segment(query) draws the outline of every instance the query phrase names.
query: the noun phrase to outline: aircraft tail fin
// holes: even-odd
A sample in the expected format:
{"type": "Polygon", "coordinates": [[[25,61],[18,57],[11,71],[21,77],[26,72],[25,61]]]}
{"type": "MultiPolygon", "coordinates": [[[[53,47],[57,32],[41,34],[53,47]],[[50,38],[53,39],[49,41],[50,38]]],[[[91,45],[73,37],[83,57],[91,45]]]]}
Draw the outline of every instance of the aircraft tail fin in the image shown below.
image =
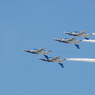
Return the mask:
{"type": "Polygon", "coordinates": [[[63,69],[64,67],[63,63],[60,62],[62,62],[66,60],[67,59],[64,59],[60,60],[59,64],[63,69]]]}
{"type": "Polygon", "coordinates": [[[63,68],[64,68],[64,65],[61,63],[58,64],[63,68]]]}
{"type": "Polygon", "coordinates": [[[80,48],[78,44],[79,43],[83,40],[80,40],[76,42],[75,45],[79,50],[80,48]]]}
{"type": "Polygon", "coordinates": [[[89,38],[85,37],[86,40],[89,40],[89,38]]]}
{"type": "Polygon", "coordinates": [[[44,55],[47,60],[49,59],[47,55],[44,55]]]}
{"type": "Polygon", "coordinates": [[[89,39],[88,37],[91,35],[93,35],[93,33],[89,33],[91,34],[87,34],[85,37],[86,40],[90,40],[89,39]]]}
{"type": "Polygon", "coordinates": [[[74,45],[79,49],[80,49],[79,45],[77,44],[74,45]]]}

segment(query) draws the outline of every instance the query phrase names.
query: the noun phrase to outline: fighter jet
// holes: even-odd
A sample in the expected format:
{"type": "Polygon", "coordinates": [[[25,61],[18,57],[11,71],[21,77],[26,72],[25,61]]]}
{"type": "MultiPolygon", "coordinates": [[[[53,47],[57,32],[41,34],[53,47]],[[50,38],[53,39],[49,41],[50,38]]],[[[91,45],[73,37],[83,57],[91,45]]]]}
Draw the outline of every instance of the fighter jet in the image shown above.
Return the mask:
{"type": "Polygon", "coordinates": [[[44,52],[45,48],[40,48],[42,49],[33,49],[31,50],[23,49],[24,51],[29,53],[36,54],[41,54],[45,55],[51,52],[51,51],[46,52],[45,50],[44,52]]]}
{"type": "Polygon", "coordinates": [[[61,62],[65,61],[67,59],[61,59],[63,60],[58,59],[61,57],[59,56],[52,58],[54,57],[48,57],[47,55],[43,55],[46,57],[44,58],[38,58],[41,60],[49,62],[58,62],[61,67],[64,68],[63,64],[61,62]]]}
{"type": "Polygon", "coordinates": [[[72,38],[68,39],[69,38],[61,39],[53,39],[56,41],[66,43],[64,44],[72,43],[79,49],[80,49],[79,45],[77,44],[83,40],[75,41],[77,40],[73,40],[77,38],[75,37],[72,38]]]}
{"type": "Polygon", "coordinates": [[[72,32],[63,32],[66,34],[73,36],[79,36],[83,37],[88,40],[90,39],[88,38],[90,35],[94,35],[92,33],[90,34],[86,34],[87,31],[83,31],[79,32],[80,31],[76,31],[72,32]]]}

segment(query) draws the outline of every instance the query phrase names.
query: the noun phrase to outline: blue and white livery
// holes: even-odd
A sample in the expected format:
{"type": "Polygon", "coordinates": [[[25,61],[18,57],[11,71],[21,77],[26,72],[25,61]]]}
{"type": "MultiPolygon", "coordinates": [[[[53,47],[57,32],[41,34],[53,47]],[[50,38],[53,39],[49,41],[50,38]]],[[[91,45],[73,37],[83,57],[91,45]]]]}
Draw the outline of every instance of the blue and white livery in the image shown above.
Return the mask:
{"type": "Polygon", "coordinates": [[[49,62],[58,62],[61,67],[64,68],[63,64],[61,62],[65,61],[67,59],[61,59],[63,60],[58,59],[61,57],[59,56],[52,58],[54,57],[48,57],[47,55],[43,55],[46,57],[44,58],[38,58],[41,60],[49,62]]]}
{"type": "Polygon", "coordinates": [[[66,44],[71,43],[72,43],[79,49],[80,49],[79,45],[77,44],[83,40],[76,41],[76,39],[75,41],[76,37],[74,37],[69,39],[68,38],[64,39],[53,39],[56,41],[61,42],[66,44]]]}
{"type": "Polygon", "coordinates": [[[73,32],[63,32],[66,34],[73,36],[79,36],[83,37],[87,40],[89,40],[88,36],[89,37],[90,35],[94,35],[92,33],[90,34],[86,34],[87,31],[83,31],[79,32],[80,31],[75,31],[73,32]]]}
{"type": "Polygon", "coordinates": [[[33,49],[31,50],[23,49],[24,51],[29,53],[36,54],[41,54],[45,55],[51,52],[52,51],[46,51],[48,52],[44,51],[45,49],[46,48],[42,48],[40,49],[33,49]]]}

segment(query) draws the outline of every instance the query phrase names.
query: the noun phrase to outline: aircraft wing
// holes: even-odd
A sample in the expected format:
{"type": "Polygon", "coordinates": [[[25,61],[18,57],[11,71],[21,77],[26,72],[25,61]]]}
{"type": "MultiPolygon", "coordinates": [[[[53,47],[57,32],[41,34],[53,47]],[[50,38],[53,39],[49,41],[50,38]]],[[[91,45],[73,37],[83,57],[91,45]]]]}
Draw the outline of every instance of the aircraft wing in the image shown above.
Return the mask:
{"type": "Polygon", "coordinates": [[[38,50],[35,52],[40,52],[44,50],[46,48],[42,48],[38,50]]]}
{"type": "Polygon", "coordinates": [[[72,38],[66,40],[69,41],[74,41],[72,40],[76,39],[76,37],[72,37],[72,38]]]}
{"type": "Polygon", "coordinates": [[[86,32],[88,31],[83,31],[81,32],[77,35],[81,35],[85,33],[86,32]]]}
{"type": "Polygon", "coordinates": [[[59,56],[55,57],[50,60],[53,61],[61,57],[59,56]]]}

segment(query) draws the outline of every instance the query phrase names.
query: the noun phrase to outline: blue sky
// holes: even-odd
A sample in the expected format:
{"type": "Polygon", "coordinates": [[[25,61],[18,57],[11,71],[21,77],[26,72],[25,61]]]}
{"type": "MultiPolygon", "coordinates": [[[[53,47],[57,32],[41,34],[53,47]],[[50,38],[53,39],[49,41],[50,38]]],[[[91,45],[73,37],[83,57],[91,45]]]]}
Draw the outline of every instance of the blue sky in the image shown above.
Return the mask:
{"type": "MultiPolygon", "coordinates": [[[[21,50],[24,49],[29,49],[38,48],[36,49],[42,48],[46,48],[47,52],[49,50],[53,51],[48,55],[53,57],[57,56],[61,56],[61,59],[66,58],[95,58],[95,45],[94,43],[90,43],[84,42],[79,43],[81,49],[79,50],[72,44],[68,44],[68,45],[57,42],[52,39],[55,38],[70,38],[71,36],[64,34],[64,31],[80,31],[85,30],[89,33],[91,33],[95,32],[95,9],[95,1],[93,0],[78,0],[80,1],[72,0],[22,0],[0,0],[0,47],[1,45],[0,52],[1,55],[0,60],[0,95],[55,95],[94,95],[95,93],[95,65],[94,63],[84,62],[64,61],[64,64],[65,68],[63,69],[56,63],[52,63],[44,62],[40,60],[37,59],[44,56],[40,55],[32,55],[21,50]]],[[[95,36],[90,36],[90,39],[95,39],[95,36]]],[[[79,40],[79,39],[83,39],[81,36],[80,38],[76,38],[79,40]]]]}

